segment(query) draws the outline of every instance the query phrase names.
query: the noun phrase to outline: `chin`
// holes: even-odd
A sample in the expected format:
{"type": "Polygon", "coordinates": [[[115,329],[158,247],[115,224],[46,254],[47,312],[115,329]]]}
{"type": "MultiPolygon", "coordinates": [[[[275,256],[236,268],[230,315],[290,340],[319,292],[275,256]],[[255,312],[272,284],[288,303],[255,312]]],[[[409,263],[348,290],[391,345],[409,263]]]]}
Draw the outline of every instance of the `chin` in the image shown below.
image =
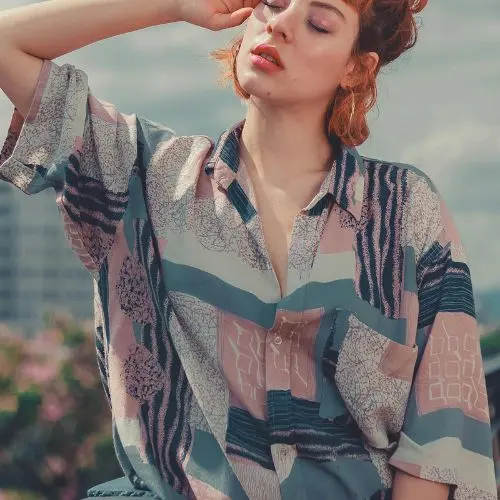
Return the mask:
{"type": "Polygon", "coordinates": [[[281,92],[276,83],[268,80],[265,75],[251,74],[245,74],[242,78],[238,77],[239,82],[241,87],[253,98],[277,101],[282,101],[284,96],[282,90],[281,92]]]}
{"type": "Polygon", "coordinates": [[[244,62],[238,60],[237,65],[237,73],[240,86],[252,97],[266,99],[275,98],[283,94],[277,86],[277,82],[273,81],[272,75],[267,75],[251,67],[244,62]]]}
{"type": "Polygon", "coordinates": [[[240,81],[240,84],[245,91],[250,94],[250,98],[267,99],[273,99],[273,94],[275,94],[272,89],[268,88],[271,86],[263,84],[259,82],[252,81],[250,82],[245,82],[243,85],[240,81]]]}

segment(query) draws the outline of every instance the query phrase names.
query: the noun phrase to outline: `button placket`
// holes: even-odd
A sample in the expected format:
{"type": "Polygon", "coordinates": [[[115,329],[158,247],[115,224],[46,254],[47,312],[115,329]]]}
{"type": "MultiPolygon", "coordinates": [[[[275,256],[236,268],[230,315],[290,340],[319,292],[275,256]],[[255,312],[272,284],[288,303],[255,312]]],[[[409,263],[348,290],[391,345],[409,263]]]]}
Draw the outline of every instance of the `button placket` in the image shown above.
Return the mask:
{"type": "Polygon", "coordinates": [[[291,355],[293,338],[290,335],[290,322],[283,317],[278,319],[275,324],[268,332],[268,338],[266,344],[266,383],[268,394],[268,404],[272,404],[275,406],[274,411],[279,406],[280,410],[277,414],[275,411],[270,412],[269,424],[273,428],[279,427],[283,431],[291,429],[291,421],[290,416],[291,408],[287,407],[285,412],[283,405],[288,397],[287,395],[291,389],[291,355]]]}
{"type": "Polygon", "coordinates": [[[273,330],[273,336],[274,334],[272,341],[276,346],[280,346],[283,342],[283,323],[281,322],[278,326],[278,327],[273,330]]]}

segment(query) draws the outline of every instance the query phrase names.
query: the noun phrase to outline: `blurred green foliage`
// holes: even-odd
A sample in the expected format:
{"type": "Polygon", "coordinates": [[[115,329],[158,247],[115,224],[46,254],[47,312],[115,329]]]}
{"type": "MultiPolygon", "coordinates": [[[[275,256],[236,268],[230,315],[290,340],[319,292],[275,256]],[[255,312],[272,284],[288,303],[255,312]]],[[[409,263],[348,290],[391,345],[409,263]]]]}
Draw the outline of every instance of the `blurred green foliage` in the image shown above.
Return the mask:
{"type": "Polygon", "coordinates": [[[500,353],[500,327],[491,332],[481,337],[481,351],[484,358],[495,355],[500,353]]]}
{"type": "Polygon", "coordinates": [[[86,496],[86,490],[94,485],[122,475],[115,457],[111,434],[111,414],[98,373],[92,321],[80,324],[67,317],[49,315],[46,328],[30,340],[12,332],[0,325],[0,500],[74,500],[86,496]]]}

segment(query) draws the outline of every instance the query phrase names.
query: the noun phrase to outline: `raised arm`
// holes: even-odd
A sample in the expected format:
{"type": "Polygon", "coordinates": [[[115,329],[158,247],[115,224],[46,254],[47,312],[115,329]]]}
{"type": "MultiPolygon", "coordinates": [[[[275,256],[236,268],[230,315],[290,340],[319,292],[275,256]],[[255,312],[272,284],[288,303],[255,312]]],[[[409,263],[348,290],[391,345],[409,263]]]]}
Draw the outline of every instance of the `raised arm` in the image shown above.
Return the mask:
{"type": "Polygon", "coordinates": [[[24,118],[27,115],[44,59],[51,60],[101,40],[140,29],[177,20],[177,0],[101,0],[52,0],[11,9],[0,11],[0,87],[24,118]]]}
{"type": "Polygon", "coordinates": [[[4,143],[0,148],[0,180],[8,182],[29,195],[54,187],[57,194],[56,200],[64,220],[65,231],[71,245],[86,268],[95,274],[100,270],[112,248],[119,225],[128,207],[130,189],[136,189],[141,180],[138,173],[149,161],[143,147],[150,125],[155,129],[154,141],[168,141],[174,134],[169,128],[141,119],[134,114],[124,114],[113,104],[99,99],[92,93],[86,73],[70,64],[57,65],[52,59],[100,40],[150,26],[181,21],[216,30],[241,24],[260,0],[51,0],[0,12],[0,86],[15,106],[4,143]]]}
{"type": "Polygon", "coordinates": [[[153,26],[181,20],[213,30],[218,30],[239,25],[248,17],[259,0],[59,0],[50,0],[26,6],[0,11],[0,87],[19,111],[23,117],[27,116],[44,59],[51,60],[103,39],[153,26]]]}

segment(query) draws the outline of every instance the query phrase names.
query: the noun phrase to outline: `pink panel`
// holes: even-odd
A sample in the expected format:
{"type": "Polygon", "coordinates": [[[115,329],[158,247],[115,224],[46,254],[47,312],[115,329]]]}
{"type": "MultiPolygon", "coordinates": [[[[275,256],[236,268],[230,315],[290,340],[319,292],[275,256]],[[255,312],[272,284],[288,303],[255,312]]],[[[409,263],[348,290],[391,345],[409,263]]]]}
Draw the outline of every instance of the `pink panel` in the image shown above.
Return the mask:
{"type": "Polygon", "coordinates": [[[44,60],[40,73],[38,77],[37,83],[34,96],[27,116],[26,117],[26,123],[30,123],[35,121],[39,111],[44,92],[47,86],[53,64],[50,60],[44,60]]]}
{"type": "Polygon", "coordinates": [[[266,375],[268,390],[276,389],[291,390],[295,397],[314,400],[316,392],[316,383],[314,350],[315,342],[321,319],[324,313],[322,308],[300,312],[283,310],[278,310],[276,317],[275,324],[271,330],[267,350],[266,375]],[[276,344],[277,337],[282,340],[280,344],[276,344]]]}
{"type": "Polygon", "coordinates": [[[414,348],[390,341],[380,361],[379,368],[382,373],[389,377],[411,382],[413,377],[413,373],[417,351],[417,347],[414,348]]]}
{"type": "Polygon", "coordinates": [[[476,320],[468,315],[461,313],[440,312],[436,316],[416,379],[417,402],[420,413],[425,414],[444,408],[459,408],[467,415],[480,421],[489,422],[488,402],[484,377],[483,365],[479,345],[476,320]]]}
{"type": "Polygon", "coordinates": [[[209,500],[231,500],[230,498],[210,485],[198,479],[193,476],[188,474],[187,476],[191,487],[194,494],[194,498],[198,499],[209,500]]]}
{"type": "Polygon", "coordinates": [[[113,411],[115,418],[128,418],[137,417],[139,406],[139,400],[132,398],[125,390],[125,363],[131,351],[136,345],[132,321],[121,311],[116,285],[118,281],[122,264],[126,258],[130,255],[123,232],[123,220],[118,225],[114,244],[110,253],[109,266],[109,306],[110,344],[108,357],[109,369],[109,380],[113,411]]]}
{"type": "MultiPolygon", "coordinates": [[[[204,170],[204,166],[202,166],[200,175],[197,182],[195,199],[199,199],[214,198],[214,191],[219,187],[213,178],[205,174],[204,170]]],[[[198,164],[202,164],[201,157],[198,164]]],[[[207,153],[203,150],[203,156],[207,153]]]]}
{"type": "Polygon", "coordinates": [[[163,238],[159,237],[157,239],[160,256],[162,259],[165,255],[165,250],[167,246],[167,240],[163,238]]]}
{"type": "Polygon", "coordinates": [[[75,139],[73,147],[73,153],[81,153],[83,149],[83,138],[79,136],[76,136],[75,139]]]}
{"type": "Polygon", "coordinates": [[[399,317],[407,319],[406,336],[406,343],[411,346],[415,345],[417,328],[419,307],[417,294],[404,290],[404,282],[401,287],[402,291],[401,296],[401,311],[399,317]]]}
{"type": "Polygon", "coordinates": [[[264,359],[266,335],[266,330],[252,322],[230,314],[220,312],[218,322],[218,335],[219,359],[230,390],[230,405],[246,409],[254,416],[261,419],[265,418],[266,412],[265,408],[266,402],[265,371],[264,359]]]}
{"type": "Polygon", "coordinates": [[[247,410],[257,418],[266,418],[267,390],[291,390],[294,396],[314,400],[316,392],[316,381],[314,357],[314,346],[321,319],[323,315],[323,308],[301,312],[278,310],[273,328],[267,330],[247,320],[221,312],[219,318],[219,354],[222,367],[230,389],[230,404],[247,410]]]}

